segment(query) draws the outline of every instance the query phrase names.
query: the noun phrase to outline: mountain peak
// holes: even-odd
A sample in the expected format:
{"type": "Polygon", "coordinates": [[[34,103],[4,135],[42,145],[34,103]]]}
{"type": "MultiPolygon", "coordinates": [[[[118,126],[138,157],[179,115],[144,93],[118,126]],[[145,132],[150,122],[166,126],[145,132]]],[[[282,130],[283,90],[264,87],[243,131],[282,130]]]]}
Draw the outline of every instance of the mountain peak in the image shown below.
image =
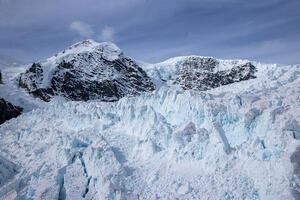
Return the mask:
{"type": "Polygon", "coordinates": [[[111,61],[116,59],[123,54],[119,47],[115,44],[111,42],[103,42],[99,43],[91,39],[89,39],[74,44],[52,57],[47,60],[49,62],[57,61],[58,60],[67,59],[72,57],[75,55],[79,54],[96,52],[101,55],[104,59],[111,61]]]}
{"type": "Polygon", "coordinates": [[[116,49],[120,50],[118,46],[117,48],[117,45],[111,42],[96,42],[95,40],[91,39],[86,39],[88,40],[81,41],[74,44],[67,48],[67,49],[71,49],[78,48],[78,49],[85,48],[109,48],[116,49]]]}
{"type": "Polygon", "coordinates": [[[69,49],[77,48],[82,47],[91,47],[99,45],[99,43],[91,39],[86,39],[88,40],[81,41],[74,44],[69,47],[69,49]]]}

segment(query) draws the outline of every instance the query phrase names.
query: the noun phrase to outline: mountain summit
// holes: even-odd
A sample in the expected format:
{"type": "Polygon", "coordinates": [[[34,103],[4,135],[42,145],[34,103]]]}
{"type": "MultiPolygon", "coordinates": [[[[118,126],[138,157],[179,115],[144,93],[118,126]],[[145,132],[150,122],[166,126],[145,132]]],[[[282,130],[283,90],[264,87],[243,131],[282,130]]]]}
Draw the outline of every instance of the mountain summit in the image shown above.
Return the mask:
{"type": "Polygon", "coordinates": [[[125,96],[134,96],[146,91],[151,91],[155,89],[154,85],[143,69],[139,67],[137,63],[129,57],[125,57],[122,52],[115,44],[107,42],[102,43],[98,43],[92,40],[86,40],[75,44],[44,61],[33,63],[31,67],[24,73],[19,76],[19,86],[26,89],[30,93],[39,98],[45,101],[50,101],[53,96],[62,96],[69,100],[82,101],[93,100],[97,99],[103,101],[116,101],[125,96]]]}

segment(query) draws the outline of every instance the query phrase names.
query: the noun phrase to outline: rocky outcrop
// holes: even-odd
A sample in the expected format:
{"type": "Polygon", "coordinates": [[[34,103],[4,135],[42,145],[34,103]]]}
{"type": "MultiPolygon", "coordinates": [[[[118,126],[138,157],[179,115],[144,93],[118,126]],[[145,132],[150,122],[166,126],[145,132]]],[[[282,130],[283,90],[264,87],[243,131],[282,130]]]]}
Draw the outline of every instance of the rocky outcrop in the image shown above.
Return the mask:
{"type": "Polygon", "coordinates": [[[151,80],[143,69],[139,67],[137,63],[130,58],[124,56],[118,47],[111,43],[97,43],[91,40],[88,40],[74,45],[53,57],[43,62],[34,63],[25,73],[20,75],[19,80],[19,86],[26,89],[30,93],[39,98],[45,101],[50,101],[53,96],[62,96],[69,100],[82,101],[92,100],[111,101],[116,101],[125,96],[134,96],[144,92],[151,91],[155,89],[154,85],[151,80]]]}
{"type": "Polygon", "coordinates": [[[0,84],[3,84],[1,70],[0,72],[0,84]]]}
{"type": "Polygon", "coordinates": [[[1,98],[0,99],[0,124],[2,124],[6,121],[16,117],[20,115],[22,113],[23,109],[23,108],[16,106],[15,106],[1,98]]]}
{"type": "Polygon", "coordinates": [[[255,78],[256,67],[249,62],[241,63],[230,63],[231,67],[227,69],[219,69],[220,64],[218,60],[213,58],[205,57],[190,56],[192,57],[188,57],[181,63],[179,71],[175,80],[173,84],[178,84],[185,90],[192,89],[202,91],[207,90],[218,87],[223,85],[227,85],[236,82],[238,82],[255,78]]]}

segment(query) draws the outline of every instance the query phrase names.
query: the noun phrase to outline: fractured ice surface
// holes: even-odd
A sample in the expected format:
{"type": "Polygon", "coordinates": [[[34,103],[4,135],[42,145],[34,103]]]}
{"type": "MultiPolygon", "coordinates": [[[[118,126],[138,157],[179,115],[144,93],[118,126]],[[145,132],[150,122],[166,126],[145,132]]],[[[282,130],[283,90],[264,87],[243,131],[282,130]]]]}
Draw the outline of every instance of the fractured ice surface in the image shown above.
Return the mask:
{"type": "Polygon", "coordinates": [[[259,70],[258,78],[225,86],[204,92],[186,91],[163,87],[152,93],[142,93],[140,97],[124,98],[115,103],[87,102],[53,102],[35,109],[7,122],[0,126],[0,160],[4,161],[0,169],[6,175],[1,177],[0,199],[84,199],[262,199],[298,199],[300,190],[299,181],[299,119],[300,109],[299,100],[300,80],[296,75],[299,71],[300,66],[257,65],[259,70]]]}

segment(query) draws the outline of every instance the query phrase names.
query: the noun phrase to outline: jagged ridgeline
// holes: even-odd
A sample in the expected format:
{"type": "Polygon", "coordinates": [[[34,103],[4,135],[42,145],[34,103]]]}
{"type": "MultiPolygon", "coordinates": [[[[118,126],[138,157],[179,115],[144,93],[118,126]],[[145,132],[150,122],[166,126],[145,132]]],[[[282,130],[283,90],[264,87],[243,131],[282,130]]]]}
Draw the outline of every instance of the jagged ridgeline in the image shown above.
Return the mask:
{"type": "Polygon", "coordinates": [[[69,100],[82,101],[92,100],[111,101],[116,101],[125,96],[136,96],[142,92],[153,91],[155,87],[151,80],[143,69],[132,59],[124,56],[120,49],[115,45],[111,43],[98,43],[92,40],[87,40],[70,47],[45,61],[35,63],[24,73],[19,76],[19,86],[26,89],[30,93],[39,98],[45,101],[50,101],[53,96],[62,96],[69,100]]]}

